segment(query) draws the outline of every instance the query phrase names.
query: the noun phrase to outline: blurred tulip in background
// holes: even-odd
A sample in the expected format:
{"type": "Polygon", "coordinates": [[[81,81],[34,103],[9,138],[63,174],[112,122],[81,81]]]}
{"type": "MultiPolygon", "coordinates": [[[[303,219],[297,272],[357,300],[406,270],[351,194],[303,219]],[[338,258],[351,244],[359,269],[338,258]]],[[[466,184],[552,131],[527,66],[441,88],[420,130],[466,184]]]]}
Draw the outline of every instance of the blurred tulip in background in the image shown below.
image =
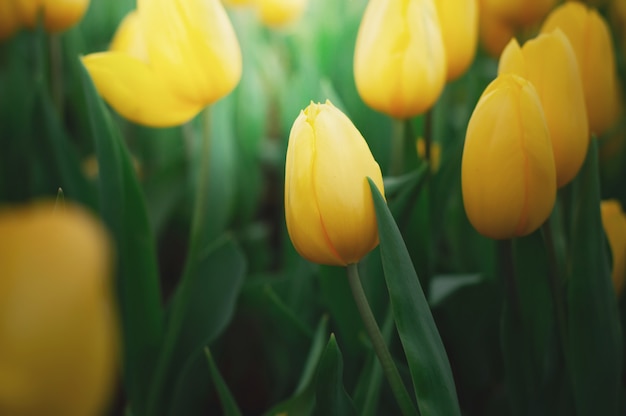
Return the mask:
{"type": "Polygon", "coordinates": [[[447,61],[447,80],[454,80],[461,76],[468,68],[471,64],[475,55],[478,38],[478,32],[479,14],[477,0],[435,0],[441,28],[447,61]]]}
{"type": "Polygon", "coordinates": [[[620,296],[623,290],[626,277],[626,217],[619,202],[615,200],[603,200],[601,206],[602,224],[608,240],[611,251],[612,259],[612,278],[614,287],[617,295],[620,296]]]}
{"type": "Polygon", "coordinates": [[[278,26],[285,25],[298,19],[299,19],[305,10],[308,2],[307,0],[255,0],[259,17],[262,23],[269,26],[278,26]]]}

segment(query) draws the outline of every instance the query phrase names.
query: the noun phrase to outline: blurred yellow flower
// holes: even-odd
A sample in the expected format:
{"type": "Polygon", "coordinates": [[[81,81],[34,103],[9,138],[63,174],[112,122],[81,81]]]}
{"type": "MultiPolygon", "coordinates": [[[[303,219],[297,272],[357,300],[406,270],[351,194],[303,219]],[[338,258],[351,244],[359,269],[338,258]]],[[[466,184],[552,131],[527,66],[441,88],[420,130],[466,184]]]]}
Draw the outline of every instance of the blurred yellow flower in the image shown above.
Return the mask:
{"type": "MultiPolygon", "coordinates": [[[[431,172],[436,173],[440,167],[441,151],[441,147],[438,142],[433,142],[431,141],[429,150],[430,154],[430,168],[431,172]]],[[[418,154],[421,159],[426,160],[426,143],[423,137],[419,137],[416,141],[416,149],[418,154]]]]}
{"type": "Polygon", "coordinates": [[[115,36],[111,51],[87,55],[82,59],[99,92],[108,103],[123,116],[136,123],[157,127],[179,125],[191,119],[206,106],[228,94],[238,84],[242,70],[242,58],[236,35],[220,0],[139,0],[137,11],[130,14],[121,24],[115,36]]]}
{"type": "Polygon", "coordinates": [[[608,26],[601,16],[595,10],[587,8],[584,4],[576,2],[567,2],[556,9],[548,16],[541,29],[542,33],[550,32],[559,27],[568,38],[572,45],[580,68],[590,131],[595,134],[600,135],[607,131],[617,120],[619,112],[619,99],[615,60],[611,38],[608,26]]]}
{"type": "Polygon", "coordinates": [[[507,44],[515,34],[515,30],[513,26],[495,14],[484,8],[481,3],[479,22],[479,36],[481,44],[486,52],[494,58],[498,58],[507,44]]]}
{"type": "Polygon", "coordinates": [[[307,0],[255,0],[260,19],[262,23],[268,26],[278,26],[290,23],[299,19],[305,10],[307,5],[307,0]]]}
{"type": "Polygon", "coordinates": [[[23,208],[5,209],[0,212],[0,359],[0,414],[7,415],[38,416],[96,416],[101,414],[108,400],[117,366],[117,327],[111,291],[112,257],[108,238],[101,224],[84,211],[69,204],[55,209],[52,203],[39,203],[23,208]]]}
{"type": "Polygon", "coordinates": [[[612,269],[612,278],[615,291],[618,296],[622,293],[626,276],[626,216],[622,210],[620,203],[616,200],[606,200],[601,202],[601,212],[603,227],[607,237],[611,251],[613,260],[612,269]]]}
{"type": "Polygon", "coordinates": [[[17,5],[19,9],[23,25],[30,28],[35,28],[40,13],[43,13],[43,20],[44,28],[49,32],[58,32],[66,30],[80,21],[85,13],[89,5],[89,0],[8,0],[8,2],[14,1],[17,5]]]}
{"type": "Polygon", "coordinates": [[[536,230],[550,215],[556,199],[556,172],[549,133],[539,96],[530,82],[516,75],[506,74],[497,77],[484,91],[475,108],[468,125],[462,159],[462,191],[465,210],[471,223],[478,232],[490,238],[501,239],[527,235],[536,230]]]}
{"type": "Polygon", "coordinates": [[[554,32],[543,34],[525,43],[522,49],[513,37],[501,55],[498,70],[499,74],[513,73],[521,76],[531,82],[539,95],[550,134],[557,175],[557,186],[562,187],[571,181],[579,171],[585,159],[589,142],[588,126],[583,89],[576,57],[569,41],[560,30],[556,28],[554,32]]]}
{"type": "Polygon", "coordinates": [[[474,59],[478,37],[478,17],[479,17],[477,0],[435,0],[441,28],[447,61],[447,80],[454,80],[463,74],[468,68],[474,59]]]}
{"type": "Polygon", "coordinates": [[[558,0],[482,0],[482,7],[510,24],[521,27],[527,27],[540,22],[550,11],[556,4],[558,0]]]}
{"type": "Polygon", "coordinates": [[[0,2],[0,40],[6,39],[15,33],[19,28],[21,24],[19,12],[15,3],[11,0],[4,0],[0,2]]]}
{"type": "Polygon", "coordinates": [[[301,256],[313,262],[331,265],[345,265],[357,262],[378,244],[377,223],[370,189],[366,177],[371,177],[384,195],[382,176],[379,166],[374,159],[365,140],[345,114],[327,101],[323,104],[312,103],[296,118],[290,133],[286,159],[285,182],[285,211],[287,227],[292,243],[301,256]]]}
{"type": "Polygon", "coordinates": [[[364,102],[374,109],[399,119],[411,117],[423,113],[433,106],[443,90],[446,78],[447,67],[444,45],[436,9],[432,0],[402,0],[398,1],[378,0],[370,0],[367,6],[359,29],[355,48],[354,65],[354,73],[357,90],[364,102]]]}
{"type": "Polygon", "coordinates": [[[222,1],[225,5],[232,6],[247,6],[252,4],[257,0],[222,0],[222,1]]]}

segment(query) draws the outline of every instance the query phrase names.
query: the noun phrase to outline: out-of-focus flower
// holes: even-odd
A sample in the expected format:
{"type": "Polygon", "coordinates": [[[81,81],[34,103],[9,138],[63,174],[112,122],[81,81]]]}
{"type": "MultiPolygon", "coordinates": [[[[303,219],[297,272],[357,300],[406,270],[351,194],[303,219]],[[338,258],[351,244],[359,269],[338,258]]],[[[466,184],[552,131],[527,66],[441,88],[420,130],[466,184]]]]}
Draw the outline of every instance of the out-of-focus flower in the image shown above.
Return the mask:
{"type": "Polygon", "coordinates": [[[472,62],[475,54],[478,37],[478,17],[479,17],[477,0],[435,0],[441,28],[446,55],[447,63],[447,80],[454,80],[460,76],[465,72],[472,62]]]}
{"type": "Polygon", "coordinates": [[[427,111],[436,101],[442,92],[446,78],[446,55],[437,12],[432,0],[404,0],[400,1],[370,0],[367,6],[359,29],[355,48],[354,73],[357,89],[362,99],[372,108],[397,118],[407,118],[427,111]]]}
{"type": "Polygon", "coordinates": [[[621,52],[626,59],[626,0],[612,0],[610,4],[609,14],[612,26],[616,31],[618,41],[621,47],[621,52]]]}
{"type": "Polygon", "coordinates": [[[21,25],[21,21],[20,17],[19,12],[15,3],[11,0],[0,1],[0,40],[6,39],[12,35],[18,30],[21,25]]]}
{"type": "Polygon", "coordinates": [[[222,0],[222,1],[225,5],[232,6],[246,6],[251,5],[256,1],[254,0],[222,0]]]}
{"type": "Polygon", "coordinates": [[[290,133],[286,159],[285,184],[285,213],[288,232],[295,248],[305,258],[316,263],[332,265],[345,265],[357,262],[378,244],[377,223],[370,189],[366,177],[370,177],[376,184],[380,192],[384,194],[381,172],[362,135],[345,115],[328,101],[324,104],[312,103],[302,111],[294,123],[290,133]]]}
{"type": "Polygon", "coordinates": [[[526,27],[538,23],[547,15],[557,2],[557,0],[482,0],[482,7],[510,24],[521,27],[526,27]]]}
{"type": "Polygon", "coordinates": [[[539,96],[530,82],[514,74],[505,74],[497,77],[485,90],[476,106],[468,124],[462,160],[462,191],[465,210],[470,221],[476,230],[485,236],[496,239],[510,238],[529,234],[536,230],[550,215],[556,198],[556,172],[549,133],[539,96]]]}
{"type": "Polygon", "coordinates": [[[242,66],[241,51],[233,28],[220,0],[145,0],[138,3],[138,9],[124,20],[115,37],[112,51],[87,55],[83,60],[99,92],[108,103],[123,116],[137,123],[157,127],[171,126],[181,124],[191,119],[206,106],[228,94],[237,84],[241,76],[242,66]]]}
{"type": "MultiPolygon", "coordinates": [[[[430,156],[430,168],[431,172],[435,173],[439,170],[441,155],[441,147],[439,143],[431,141],[429,150],[430,156]]],[[[421,159],[426,159],[426,144],[425,140],[421,137],[419,137],[416,142],[416,149],[418,154],[421,159]]]]}
{"type": "Polygon", "coordinates": [[[602,134],[616,122],[619,112],[619,97],[614,53],[610,34],[607,24],[595,10],[587,8],[584,4],[575,2],[567,2],[556,9],[548,16],[541,29],[542,33],[550,32],[559,27],[570,41],[576,55],[581,74],[590,131],[598,135],[602,134]]]}
{"type": "Polygon", "coordinates": [[[514,26],[483,7],[481,3],[479,15],[479,35],[481,44],[487,53],[493,57],[498,58],[507,44],[515,34],[514,26]]]}
{"type": "Polygon", "coordinates": [[[80,21],[85,13],[89,5],[89,0],[8,0],[8,2],[13,1],[18,6],[23,25],[33,29],[36,25],[40,14],[43,13],[43,22],[45,30],[49,32],[58,32],[63,31],[71,27],[80,21]]]}
{"type": "Polygon", "coordinates": [[[612,278],[615,291],[618,296],[622,293],[626,276],[626,216],[622,210],[620,203],[616,200],[606,200],[601,202],[601,212],[603,227],[607,237],[611,251],[613,260],[612,269],[612,278]]]}
{"type": "Polygon", "coordinates": [[[34,416],[40,415],[93,416],[101,414],[107,402],[116,370],[118,333],[111,291],[112,260],[109,242],[102,225],[84,211],[70,204],[56,208],[50,203],[40,203],[24,208],[3,209],[0,213],[0,360],[0,414],[34,416]]]}
{"type": "Polygon", "coordinates": [[[285,25],[300,18],[307,6],[307,0],[255,0],[260,20],[264,24],[268,26],[278,26],[285,25]]]}
{"type": "Polygon", "coordinates": [[[522,76],[533,84],[539,96],[546,119],[550,135],[557,173],[557,186],[562,187],[571,181],[581,168],[587,152],[589,140],[588,126],[583,89],[576,57],[569,41],[560,30],[556,28],[554,32],[543,34],[525,43],[521,49],[516,39],[512,39],[502,53],[499,64],[499,74],[512,73],[522,76]]]}

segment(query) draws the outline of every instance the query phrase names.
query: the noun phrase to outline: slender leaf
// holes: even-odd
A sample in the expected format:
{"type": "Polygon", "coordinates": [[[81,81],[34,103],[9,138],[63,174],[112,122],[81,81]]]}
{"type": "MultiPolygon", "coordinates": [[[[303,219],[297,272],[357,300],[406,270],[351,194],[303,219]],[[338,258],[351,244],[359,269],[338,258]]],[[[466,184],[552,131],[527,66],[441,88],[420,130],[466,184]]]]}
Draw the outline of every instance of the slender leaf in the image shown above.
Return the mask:
{"type": "Polygon", "coordinates": [[[120,309],[123,335],[124,379],[127,393],[135,415],[144,416],[148,390],[155,366],[157,352],[162,340],[163,329],[161,300],[154,241],[148,220],[144,201],[128,151],[104,104],[98,95],[86,69],[82,66],[82,79],[99,166],[99,180],[100,202],[102,217],[113,235],[117,250],[118,264],[116,276],[117,297],[120,309]]]}
{"type": "Polygon", "coordinates": [[[224,416],[241,416],[241,412],[236,402],[218,369],[217,366],[209,349],[205,347],[204,351],[209,365],[210,374],[219,396],[221,403],[224,416]]]}
{"type": "Polygon", "coordinates": [[[313,415],[326,416],[333,416],[356,415],[356,410],[343,385],[343,360],[341,352],[336,342],[334,334],[331,334],[329,341],[319,363],[316,381],[316,397],[315,406],[313,410],[313,415]]]}
{"type": "Polygon", "coordinates": [[[597,141],[593,139],[586,160],[573,185],[578,189],[578,205],[574,207],[569,276],[567,285],[568,323],[568,336],[567,345],[569,354],[573,389],[577,415],[617,415],[619,411],[619,397],[621,382],[622,360],[622,336],[619,320],[617,302],[611,279],[605,240],[600,215],[600,198],[597,141]]]}
{"type": "Polygon", "coordinates": [[[368,178],[376,211],[379,232],[381,257],[395,321],[408,363],[420,412],[424,415],[461,415],[451,370],[447,355],[409,255],[399,230],[384,199],[373,182],[368,178]]]}

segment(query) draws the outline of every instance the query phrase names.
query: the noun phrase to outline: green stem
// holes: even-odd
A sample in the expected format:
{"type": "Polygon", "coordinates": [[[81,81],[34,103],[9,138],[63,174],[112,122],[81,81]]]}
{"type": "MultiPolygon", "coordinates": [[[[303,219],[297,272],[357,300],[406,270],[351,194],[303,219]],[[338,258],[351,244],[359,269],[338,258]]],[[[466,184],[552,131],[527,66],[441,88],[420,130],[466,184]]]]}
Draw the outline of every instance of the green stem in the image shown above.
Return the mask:
{"type": "Polygon", "coordinates": [[[358,309],[375,351],[381,363],[382,369],[390,384],[393,393],[401,410],[403,415],[416,415],[417,412],[396,367],[372,312],[360,281],[357,264],[349,264],[347,267],[348,280],[358,309]]]}
{"type": "Polygon", "coordinates": [[[53,34],[48,36],[49,42],[48,42],[50,58],[50,88],[53,102],[60,118],[62,121],[64,117],[64,107],[63,96],[64,92],[63,71],[62,48],[60,35],[53,34]]]}
{"type": "Polygon", "coordinates": [[[202,124],[199,168],[197,172],[197,189],[195,194],[196,198],[193,212],[190,238],[189,253],[197,253],[205,224],[208,194],[208,187],[210,171],[211,147],[211,120],[210,107],[206,107],[200,115],[202,124]]]}
{"type": "Polygon", "coordinates": [[[400,175],[404,169],[404,163],[405,131],[405,120],[392,119],[391,157],[390,164],[388,168],[389,175],[395,176],[400,175]]]}

